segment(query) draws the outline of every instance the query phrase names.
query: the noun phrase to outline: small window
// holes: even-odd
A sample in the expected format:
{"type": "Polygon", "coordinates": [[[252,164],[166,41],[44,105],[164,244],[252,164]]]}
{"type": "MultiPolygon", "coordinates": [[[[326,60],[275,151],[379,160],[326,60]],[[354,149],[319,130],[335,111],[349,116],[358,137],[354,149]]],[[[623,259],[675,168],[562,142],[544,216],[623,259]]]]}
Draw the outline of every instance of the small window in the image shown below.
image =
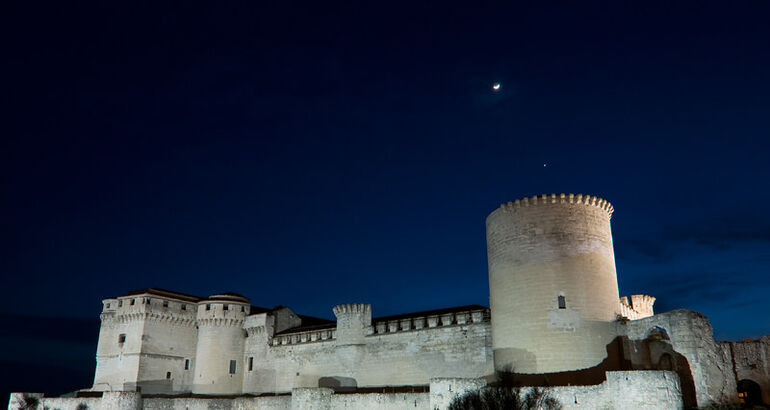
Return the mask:
{"type": "Polygon", "coordinates": [[[126,334],[119,334],[118,339],[118,343],[121,344],[125,342],[126,338],[126,334]]]}
{"type": "Polygon", "coordinates": [[[561,295],[559,295],[558,298],[558,308],[561,309],[566,309],[566,300],[565,296],[561,295]]]}
{"type": "Polygon", "coordinates": [[[191,359],[185,359],[184,368],[184,370],[189,370],[190,360],[191,359]]]}
{"type": "Polygon", "coordinates": [[[230,310],[229,309],[229,305],[228,304],[224,304],[223,306],[223,310],[226,311],[230,310]]]}
{"type": "Polygon", "coordinates": [[[248,364],[248,371],[252,371],[253,369],[253,357],[249,357],[248,364]]]}
{"type": "Polygon", "coordinates": [[[242,306],[242,312],[243,312],[247,311],[245,310],[245,306],[242,306]]]}
{"type": "Polygon", "coordinates": [[[122,307],[123,305],[123,301],[121,300],[119,300],[118,305],[118,307],[122,307]]]}
{"type": "Polygon", "coordinates": [[[106,306],[107,309],[109,309],[111,305],[110,303],[107,303],[106,306]]]}
{"type": "Polygon", "coordinates": [[[207,311],[211,310],[211,304],[206,304],[206,309],[207,311]]]}
{"type": "Polygon", "coordinates": [[[132,306],[135,305],[135,299],[131,299],[130,301],[130,305],[132,306]]]}
{"type": "Polygon", "coordinates": [[[151,302],[151,298],[147,297],[146,299],[145,297],[145,302],[146,304],[150,304],[151,302]]]}
{"type": "Polygon", "coordinates": [[[169,302],[167,301],[163,301],[163,306],[164,308],[168,308],[169,306],[169,302]]]}
{"type": "Polygon", "coordinates": [[[236,372],[236,360],[230,360],[229,369],[229,373],[231,374],[235,374],[236,372]]]}
{"type": "Polygon", "coordinates": [[[181,304],[181,310],[185,311],[187,310],[186,305],[187,304],[181,304]]]}
{"type": "Polygon", "coordinates": [[[167,372],[166,375],[166,379],[171,379],[171,372],[167,372]]]}

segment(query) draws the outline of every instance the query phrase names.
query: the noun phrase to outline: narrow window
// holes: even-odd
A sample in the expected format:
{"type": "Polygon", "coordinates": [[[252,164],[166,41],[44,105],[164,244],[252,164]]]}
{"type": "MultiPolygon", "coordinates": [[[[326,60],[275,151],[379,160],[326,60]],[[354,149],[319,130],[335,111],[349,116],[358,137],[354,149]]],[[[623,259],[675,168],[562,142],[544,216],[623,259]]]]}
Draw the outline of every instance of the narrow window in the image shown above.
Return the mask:
{"type": "Polygon", "coordinates": [[[229,310],[229,306],[228,304],[224,304],[223,306],[223,310],[225,311],[229,310]]]}
{"type": "Polygon", "coordinates": [[[119,344],[123,344],[125,342],[126,338],[126,334],[119,334],[118,338],[118,342],[119,344]]]}
{"type": "Polygon", "coordinates": [[[169,302],[167,301],[163,301],[163,306],[164,308],[168,308],[169,306],[169,302]]]}
{"type": "Polygon", "coordinates": [[[110,303],[107,303],[106,306],[107,309],[111,308],[110,307],[110,303]]]}
{"type": "Polygon", "coordinates": [[[186,305],[187,304],[181,304],[181,310],[185,311],[186,309],[187,311],[186,305]]]}
{"type": "Polygon", "coordinates": [[[252,371],[253,369],[253,357],[249,357],[248,364],[248,371],[252,371]]]}
{"type": "Polygon", "coordinates": [[[146,304],[150,304],[151,302],[151,300],[148,296],[146,299],[145,297],[145,302],[146,304]]]}
{"type": "Polygon", "coordinates": [[[121,300],[119,300],[118,305],[118,307],[122,307],[123,305],[123,301],[121,300]]]}
{"type": "Polygon", "coordinates": [[[135,299],[131,299],[130,301],[130,305],[132,306],[135,305],[135,299]]]}
{"type": "Polygon", "coordinates": [[[206,309],[208,312],[211,308],[211,305],[210,304],[206,304],[206,309]]]}
{"type": "Polygon", "coordinates": [[[236,360],[230,360],[229,371],[230,374],[235,374],[236,372],[236,360]]]}
{"type": "Polygon", "coordinates": [[[184,368],[184,370],[189,370],[190,359],[185,359],[184,368]]]}
{"type": "Polygon", "coordinates": [[[558,308],[561,309],[566,309],[566,300],[565,296],[561,295],[559,295],[558,298],[558,308]]]}
{"type": "Polygon", "coordinates": [[[245,312],[245,306],[242,306],[242,312],[245,312]]]}
{"type": "Polygon", "coordinates": [[[166,375],[166,379],[171,379],[171,372],[167,372],[166,375]]]}

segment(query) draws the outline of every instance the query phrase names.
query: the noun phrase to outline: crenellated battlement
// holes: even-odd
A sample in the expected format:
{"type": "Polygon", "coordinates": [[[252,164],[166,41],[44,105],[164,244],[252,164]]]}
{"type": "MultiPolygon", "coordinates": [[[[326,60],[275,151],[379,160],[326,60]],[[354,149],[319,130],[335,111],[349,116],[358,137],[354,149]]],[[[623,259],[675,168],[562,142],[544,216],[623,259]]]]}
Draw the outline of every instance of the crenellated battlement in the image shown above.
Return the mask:
{"type": "Polygon", "coordinates": [[[333,307],[333,311],[336,317],[345,314],[354,314],[371,315],[371,304],[342,304],[333,307]]]}
{"type": "Polygon", "coordinates": [[[265,334],[266,332],[266,326],[262,325],[263,326],[244,327],[248,337],[258,337],[265,334]]]}
{"type": "Polygon", "coordinates": [[[438,312],[434,314],[429,314],[409,316],[375,319],[373,335],[383,335],[401,332],[414,331],[460,325],[466,325],[479,324],[489,322],[489,312],[485,309],[467,309],[469,310],[438,312]]]}
{"type": "Polygon", "coordinates": [[[111,319],[118,323],[129,323],[137,321],[152,321],[163,322],[170,325],[185,326],[194,326],[196,322],[195,318],[190,316],[182,316],[175,314],[169,313],[142,311],[138,311],[136,312],[128,312],[116,315],[111,319]]]}
{"type": "Polygon", "coordinates": [[[215,317],[210,317],[208,318],[199,318],[197,321],[198,326],[224,327],[235,327],[242,328],[245,319],[235,317],[231,318],[215,317]]]}
{"type": "Polygon", "coordinates": [[[630,303],[628,297],[621,297],[619,301],[620,305],[620,315],[630,320],[635,320],[649,317],[654,315],[653,306],[656,299],[654,296],[638,294],[640,295],[631,295],[630,303]]]}
{"type": "MultiPolygon", "coordinates": [[[[488,323],[490,318],[488,309],[477,306],[471,306],[465,309],[457,309],[441,311],[421,312],[409,315],[403,315],[373,319],[374,326],[361,326],[360,331],[363,336],[380,336],[406,332],[426,330],[455,326],[472,325],[488,323]]],[[[324,327],[312,329],[293,331],[277,335],[270,340],[270,344],[274,346],[303,344],[315,342],[332,341],[337,338],[337,329],[332,327],[324,327]]],[[[361,305],[343,305],[354,308],[346,308],[341,311],[357,313],[361,312],[370,313],[370,309],[360,309],[361,305]]]]}
{"type": "Polygon", "coordinates": [[[285,345],[291,345],[315,342],[320,342],[336,340],[337,332],[336,328],[325,328],[321,329],[314,329],[294,332],[278,335],[271,339],[270,344],[274,346],[285,345]]]}
{"type": "Polygon", "coordinates": [[[250,314],[250,305],[248,299],[238,295],[225,294],[221,295],[214,295],[202,301],[198,302],[196,315],[198,322],[211,323],[225,323],[223,322],[212,322],[212,320],[240,320],[243,324],[243,320],[250,314]]]}
{"type": "Polygon", "coordinates": [[[537,196],[527,197],[508,202],[501,205],[502,210],[512,211],[519,208],[542,205],[559,204],[580,204],[597,207],[606,212],[610,218],[614,210],[613,206],[607,201],[596,196],[577,194],[562,194],[544,194],[537,196]]]}

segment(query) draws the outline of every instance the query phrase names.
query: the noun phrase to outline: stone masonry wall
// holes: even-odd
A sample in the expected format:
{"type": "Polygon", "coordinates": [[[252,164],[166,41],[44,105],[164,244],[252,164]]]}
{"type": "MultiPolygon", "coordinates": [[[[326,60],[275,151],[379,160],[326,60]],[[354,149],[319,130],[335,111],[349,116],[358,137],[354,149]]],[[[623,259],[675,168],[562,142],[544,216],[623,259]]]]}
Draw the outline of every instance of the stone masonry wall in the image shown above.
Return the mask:
{"type": "Polygon", "coordinates": [[[560,194],[532,197],[505,204],[491,213],[486,219],[491,314],[495,368],[502,369],[509,366],[521,373],[548,373],[593,367],[607,358],[606,347],[613,339],[609,324],[619,312],[620,306],[610,225],[611,205],[602,199],[590,196],[560,194]]]}
{"type": "MultiPolygon", "coordinates": [[[[430,393],[346,393],[334,394],[330,388],[293,388],[291,395],[257,397],[215,398],[168,398],[142,397],[136,392],[105,392],[103,398],[42,398],[43,406],[61,410],[77,410],[81,403],[87,405],[89,410],[361,410],[445,410],[455,398],[484,387],[486,383],[484,379],[472,378],[441,378],[431,380],[430,393]]],[[[679,380],[675,373],[659,371],[638,371],[634,372],[607,372],[607,382],[596,386],[576,386],[547,388],[548,393],[560,402],[565,410],[578,409],[682,409],[682,403],[679,394],[679,380]]],[[[18,410],[18,403],[12,393],[9,410],[18,410]]]]}
{"type": "Polygon", "coordinates": [[[763,402],[770,404],[770,336],[765,336],[758,340],[751,340],[739,342],[723,342],[719,344],[724,352],[732,357],[733,370],[737,380],[749,380],[755,382],[760,386],[763,402]]]}
{"type": "Polygon", "coordinates": [[[684,310],[675,310],[643,319],[617,324],[618,335],[626,336],[631,340],[644,340],[653,336],[659,338],[669,338],[661,342],[669,343],[675,352],[685,357],[690,368],[695,390],[695,396],[698,407],[704,407],[712,403],[728,402],[735,400],[736,392],[736,384],[729,355],[717,345],[713,338],[713,329],[705,316],[695,312],[684,310]],[[659,335],[662,331],[666,335],[659,335]]]}
{"type": "Polygon", "coordinates": [[[256,384],[244,385],[244,392],[254,393],[267,392],[287,392],[300,387],[319,387],[320,378],[337,378],[358,387],[371,386],[381,386],[426,385],[432,377],[483,377],[493,373],[489,322],[476,323],[437,325],[436,327],[382,334],[372,334],[361,338],[362,342],[358,344],[341,344],[332,339],[293,344],[270,346],[264,351],[264,356],[255,358],[252,372],[247,371],[244,380],[251,381],[256,384]],[[250,378],[249,373],[260,374],[259,378],[250,378]]]}

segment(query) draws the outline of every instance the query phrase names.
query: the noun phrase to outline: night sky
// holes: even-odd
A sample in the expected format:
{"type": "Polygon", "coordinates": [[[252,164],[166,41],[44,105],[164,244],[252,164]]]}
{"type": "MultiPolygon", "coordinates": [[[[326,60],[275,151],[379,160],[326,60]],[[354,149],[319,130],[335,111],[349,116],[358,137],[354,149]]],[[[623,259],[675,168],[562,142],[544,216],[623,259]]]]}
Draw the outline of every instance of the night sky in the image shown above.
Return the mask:
{"type": "Polygon", "coordinates": [[[374,316],[489,302],[484,218],[502,202],[543,193],[581,193],[602,196],[616,207],[612,220],[620,294],[644,293],[657,296],[656,312],[686,307],[709,316],[718,340],[737,340],[769,333],[770,226],[768,152],[770,129],[770,4],[763,2],[664,5],[618,2],[544,5],[542,1],[468,8],[471,3],[344,5],[238,1],[198,5],[187,2],[107,2],[13,2],[0,5],[0,267],[4,291],[0,303],[0,364],[7,389],[62,391],[91,386],[101,299],[141,288],[158,287],[204,296],[228,290],[244,294],[257,306],[286,305],[300,313],[333,319],[332,306],[339,303],[372,303],[374,316]]]}

